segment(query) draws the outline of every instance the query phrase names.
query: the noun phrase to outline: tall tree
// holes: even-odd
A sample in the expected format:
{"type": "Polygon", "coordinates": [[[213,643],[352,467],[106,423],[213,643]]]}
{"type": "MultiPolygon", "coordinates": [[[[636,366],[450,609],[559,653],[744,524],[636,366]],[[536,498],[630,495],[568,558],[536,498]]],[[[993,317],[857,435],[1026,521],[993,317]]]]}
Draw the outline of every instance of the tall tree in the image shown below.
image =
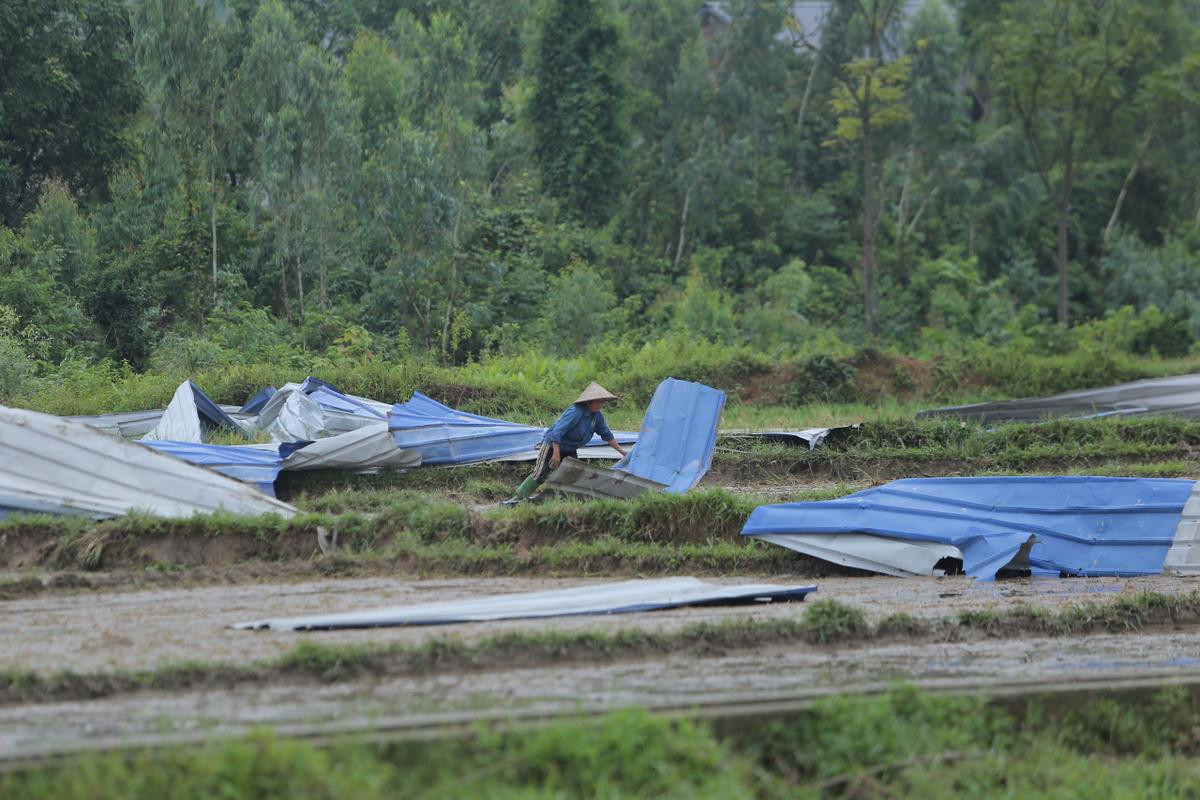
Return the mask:
{"type": "Polygon", "coordinates": [[[250,41],[239,73],[238,92],[253,121],[256,175],[251,188],[258,205],[269,213],[274,235],[274,255],[279,265],[281,306],[289,314],[288,269],[290,265],[301,320],[305,319],[307,300],[306,275],[317,272],[319,306],[328,307],[329,264],[346,259],[348,236],[335,237],[334,232],[345,223],[348,182],[357,164],[359,111],[328,52],[305,42],[295,21],[280,1],[272,0],[261,6],[250,24],[250,41]]]}
{"type": "MultiPolygon", "coordinates": [[[[153,100],[152,105],[184,168],[188,191],[201,179],[207,184],[209,215],[209,252],[211,264],[211,304],[215,307],[219,298],[218,208],[221,202],[222,188],[220,177],[226,164],[229,129],[228,106],[231,77],[228,73],[227,33],[217,0],[137,0],[134,11],[139,68],[153,100]]],[[[203,321],[203,304],[197,303],[198,325],[203,321]]]]}
{"type": "Polygon", "coordinates": [[[132,152],[124,131],[141,98],[132,67],[130,22],[122,0],[6,0],[0,4],[0,221],[14,227],[39,199],[42,181],[52,176],[64,180],[72,191],[82,196],[105,191],[110,169],[132,152]]]}
{"type": "Polygon", "coordinates": [[[1054,210],[1057,284],[1057,320],[1065,326],[1069,316],[1070,215],[1077,185],[1087,161],[1097,156],[1097,141],[1111,123],[1113,112],[1129,102],[1138,84],[1127,68],[1156,46],[1149,20],[1157,3],[1110,0],[1010,0],[1002,5],[993,21],[980,26],[979,36],[988,53],[987,76],[1001,107],[1020,128],[1035,171],[1054,210]]]}
{"type": "Polygon", "coordinates": [[[569,214],[592,224],[604,224],[610,217],[623,187],[622,172],[628,137],[628,96],[624,31],[609,0],[552,0],[541,22],[531,70],[533,87],[527,111],[534,135],[534,152],[545,190],[560,201],[569,214]]]}
{"type": "Polygon", "coordinates": [[[485,138],[474,122],[485,103],[469,31],[447,14],[437,12],[424,23],[408,14],[398,14],[392,32],[396,56],[376,52],[377,68],[362,68],[365,75],[379,74],[391,65],[406,77],[403,94],[397,99],[400,115],[384,132],[382,145],[363,166],[363,200],[369,215],[362,225],[374,242],[368,247],[377,270],[371,295],[383,328],[409,327],[425,345],[449,360],[463,335],[466,273],[461,264],[463,233],[473,207],[481,201],[486,183],[485,138]]]}
{"type": "Polygon", "coordinates": [[[876,309],[877,251],[876,241],[883,190],[879,183],[882,173],[881,162],[886,154],[880,138],[886,129],[910,120],[911,111],[906,101],[906,90],[911,61],[906,55],[889,60],[885,58],[890,44],[887,37],[895,29],[903,9],[898,0],[856,0],[845,5],[850,15],[848,23],[856,27],[864,42],[863,53],[843,62],[837,59],[835,50],[814,39],[813,34],[796,25],[790,25],[799,43],[826,62],[836,82],[830,103],[837,117],[837,126],[831,141],[856,145],[860,150],[862,181],[861,261],[866,331],[872,337],[878,332],[876,309]]]}

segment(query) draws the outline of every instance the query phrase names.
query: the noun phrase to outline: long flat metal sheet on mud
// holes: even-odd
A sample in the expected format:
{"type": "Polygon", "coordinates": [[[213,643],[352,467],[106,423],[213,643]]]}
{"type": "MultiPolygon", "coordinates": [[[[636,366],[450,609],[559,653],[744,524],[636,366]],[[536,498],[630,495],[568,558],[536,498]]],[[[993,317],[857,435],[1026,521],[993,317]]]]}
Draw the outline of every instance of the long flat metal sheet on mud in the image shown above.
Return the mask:
{"type": "Polygon", "coordinates": [[[543,485],[543,489],[593,498],[611,498],[628,499],[650,492],[661,492],[666,488],[664,484],[637,476],[630,473],[584,463],[575,459],[569,458],[564,460],[543,485]]]}
{"type": "Polygon", "coordinates": [[[1001,569],[1016,564],[1040,574],[1101,575],[1129,576],[1160,573],[1195,482],[1190,480],[1089,477],[988,477],[906,479],[861,491],[836,500],[759,506],[751,515],[741,534],[748,536],[770,534],[868,534],[908,541],[932,542],[954,546],[962,552],[964,573],[989,580],[1001,569]]]}
{"type": "Polygon", "coordinates": [[[111,436],[81,423],[25,410],[0,407],[0,495],[5,498],[0,512],[39,511],[102,518],[138,510],[166,517],[187,517],[194,514],[221,511],[236,514],[276,513],[288,518],[297,514],[296,509],[237,481],[154,450],[139,443],[111,436]]]}
{"type": "Polygon", "coordinates": [[[817,589],[815,585],[793,585],[759,584],[729,585],[710,584],[691,577],[676,577],[656,580],[634,580],[547,591],[506,594],[457,601],[400,606],[375,610],[315,616],[267,619],[232,625],[238,629],[306,630],[440,624],[567,616],[626,613],[703,605],[731,605],[800,600],[817,589]]]}
{"type": "Polygon", "coordinates": [[[665,485],[668,493],[683,493],[695,486],[709,469],[725,399],[724,392],[701,384],[669,378],[659,384],[644,417],[637,444],[627,457],[613,467],[665,485]]]}
{"type": "Polygon", "coordinates": [[[938,416],[954,416],[987,422],[1000,421],[1034,421],[1049,417],[1089,417],[1119,415],[1166,414],[1200,420],[1200,374],[1184,375],[1142,380],[1106,387],[1073,391],[1045,397],[1039,397],[938,408],[918,412],[918,418],[938,416]]]}

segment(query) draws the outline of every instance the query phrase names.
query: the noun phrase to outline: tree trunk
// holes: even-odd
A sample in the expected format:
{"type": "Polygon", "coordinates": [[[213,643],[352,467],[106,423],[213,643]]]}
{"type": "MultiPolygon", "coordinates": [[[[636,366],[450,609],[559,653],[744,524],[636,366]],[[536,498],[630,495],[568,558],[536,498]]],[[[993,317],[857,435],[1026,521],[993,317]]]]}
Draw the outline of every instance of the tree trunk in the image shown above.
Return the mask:
{"type": "Polygon", "coordinates": [[[304,288],[302,263],[298,253],[295,257],[295,271],[297,279],[297,297],[299,309],[299,316],[302,325],[305,319],[305,292],[304,288]]]}
{"type": "Polygon", "coordinates": [[[281,303],[284,318],[290,321],[290,303],[287,285],[286,270],[286,262],[281,250],[279,256],[280,281],[281,303]]]}
{"type": "Polygon", "coordinates": [[[324,310],[328,308],[327,295],[327,273],[325,257],[326,247],[326,228],[324,211],[323,208],[320,212],[319,223],[318,254],[319,276],[319,301],[321,309],[324,310]]]}
{"type": "Polygon", "coordinates": [[[1057,299],[1057,320],[1059,324],[1064,325],[1068,324],[1068,234],[1069,206],[1068,202],[1060,202],[1057,209],[1057,270],[1058,276],[1057,299]]]}
{"type": "Polygon", "coordinates": [[[685,235],[687,218],[690,205],[690,199],[695,185],[694,181],[688,188],[686,192],[680,220],[678,241],[674,257],[673,270],[678,275],[678,269],[685,243],[685,235]]]}
{"type": "Polygon", "coordinates": [[[803,133],[803,125],[814,84],[820,59],[815,54],[813,57],[813,63],[807,79],[805,89],[797,115],[797,119],[796,123],[798,132],[803,133]]]}
{"type": "Polygon", "coordinates": [[[1066,144],[1065,159],[1065,172],[1062,192],[1057,207],[1057,256],[1058,288],[1057,319],[1058,323],[1065,326],[1068,322],[1069,308],[1068,310],[1069,221],[1074,175],[1073,150],[1074,136],[1068,136],[1066,144]]]}
{"type": "Polygon", "coordinates": [[[218,271],[217,226],[217,214],[218,192],[215,167],[210,166],[211,208],[210,218],[211,232],[212,295],[212,305],[215,309],[219,296],[218,271]]]}
{"type": "Polygon", "coordinates": [[[1153,136],[1154,127],[1152,124],[1147,132],[1127,173],[1119,191],[1111,216],[1104,230],[1102,239],[1103,249],[1106,250],[1112,233],[1119,219],[1119,215],[1131,183],[1136,176],[1141,162],[1153,136]]]}
{"type": "Polygon", "coordinates": [[[302,350],[306,349],[305,313],[306,308],[302,263],[298,253],[295,257],[295,269],[297,280],[297,299],[298,303],[302,350]]]}
{"type": "Polygon", "coordinates": [[[460,201],[452,230],[451,241],[450,263],[451,271],[447,297],[446,312],[444,319],[442,335],[442,353],[443,361],[448,364],[450,360],[450,340],[453,312],[457,297],[457,267],[458,239],[462,214],[463,205],[460,201]]]}
{"type": "Polygon", "coordinates": [[[877,334],[875,292],[876,267],[874,175],[873,164],[873,148],[870,111],[870,83],[868,78],[864,90],[865,101],[861,111],[864,195],[862,240],[863,244],[862,263],[864,282],[864,301],[867,335],[873,337],[877,334]]]}

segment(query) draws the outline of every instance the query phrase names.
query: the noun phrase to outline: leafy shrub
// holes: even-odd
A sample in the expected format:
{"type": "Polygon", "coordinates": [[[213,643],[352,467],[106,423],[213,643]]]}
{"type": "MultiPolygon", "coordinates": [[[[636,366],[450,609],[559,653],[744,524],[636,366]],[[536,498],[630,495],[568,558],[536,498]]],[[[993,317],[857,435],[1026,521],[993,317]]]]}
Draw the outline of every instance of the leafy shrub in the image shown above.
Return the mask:
{"type": "Polygon", "coordinates": [[[791,401],[796,405],[818,402],[851,402],[856,398],[853,383],[855,373],[853,367],[845,362],[823,354],[818,354],[800,362],[796,367],[795,376],[791,388],[791,401]]]}

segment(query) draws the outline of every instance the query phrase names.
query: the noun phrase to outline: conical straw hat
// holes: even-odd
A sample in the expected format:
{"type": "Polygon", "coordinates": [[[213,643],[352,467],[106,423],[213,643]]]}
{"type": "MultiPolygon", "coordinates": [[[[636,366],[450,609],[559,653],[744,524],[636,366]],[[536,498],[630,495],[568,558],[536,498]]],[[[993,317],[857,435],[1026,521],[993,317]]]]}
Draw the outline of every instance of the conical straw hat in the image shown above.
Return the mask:
{"type": "Polygon", "coordinates": [[[597,383],[593,380],[574,403],[582,403],[594,400],[617,400],[617,397],[609,392],[597,383]]]}

